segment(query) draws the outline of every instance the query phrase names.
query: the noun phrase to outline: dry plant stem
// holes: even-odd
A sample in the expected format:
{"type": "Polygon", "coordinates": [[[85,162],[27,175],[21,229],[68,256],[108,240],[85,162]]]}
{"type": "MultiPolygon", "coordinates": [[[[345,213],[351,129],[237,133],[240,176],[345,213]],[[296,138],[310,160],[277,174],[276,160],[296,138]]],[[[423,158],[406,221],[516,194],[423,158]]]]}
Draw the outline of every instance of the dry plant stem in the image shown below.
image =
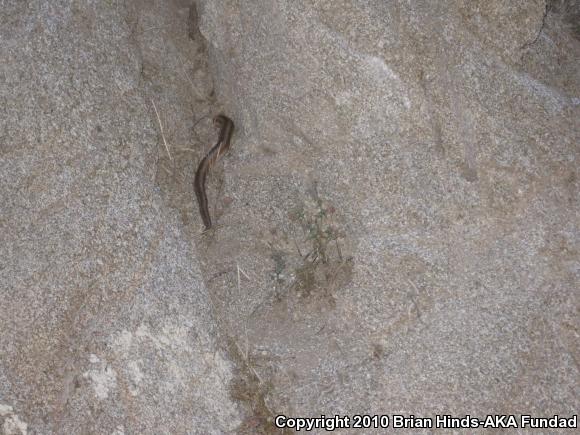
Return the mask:
{"type": "Polygon", "coordinates": [[[151,100],[151,102],[153,106],[159,124],[160,130],[162,137],[168,156],[171,160],[173,160],[172,156],[171,156],[167,142],[165,137],[163,128],[159,114],[159,113],[153,100],[151,100]]]}

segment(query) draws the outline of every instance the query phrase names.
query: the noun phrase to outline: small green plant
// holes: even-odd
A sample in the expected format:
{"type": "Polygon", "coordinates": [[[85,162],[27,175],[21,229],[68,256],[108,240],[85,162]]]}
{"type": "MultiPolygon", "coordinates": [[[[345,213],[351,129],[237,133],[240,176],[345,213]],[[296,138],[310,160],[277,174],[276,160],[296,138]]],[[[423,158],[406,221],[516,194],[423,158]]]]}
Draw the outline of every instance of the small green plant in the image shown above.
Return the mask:
{"type": "Polygon", "coordinates": [[[305,259],[313,263],[320,261],[323,263],[327,263],[329,259],[328,254],[328,248],[331,243],[335,242],[340,256],[340,251],[338,248],[338,231],[329,223],[328,216],[336,210],[331,206],[325,206],[321,200],[317,199],[318,212],[309,220],[304,219],[303,223],[307,232],[307,240],[311,241],[312,245],[312,250],[306,255],[305,259]]]}
{"type": "Polygon", "coordinates": [[[314,193],[314,203],[307,212],[305,207],[293,214],[295,218],[300,224],[306,236],[306,241],[310,243],[310,248],[304,257],[304,260],[314,264],[319,262],[326,263],[330,260],[331,245],[335,245],[336,253],[339,259],[342,259],[342,255],[338,241],[340,237],[339,231],[334,223],[332,218],[336,210],[333,206],[325,202],[314,193]]]}
{"type": "Polygon", "coordinates": [[[299,251],[301,258],[301,263],[295,270],[295,281],[293,286],[300,295],[306,297],[312,294],[316,289],[322,289],[325,295],[330,296],[330,290],[333,286],[334,273],[344,264],[339,242],[341,235],[333,221],[333,216],[336,211],[334,207],[320,198],[315,191],[313,195],[313,203],[308,204],[293,213],[293,217],[300,225],[305,237],[303,241],[309,247],[305,254],[299,251]]]}
{"type": "Polygon", "coordinates": [[[271,256],[274,262],[274,278],[277,284],[282,284],[284,281],[283,276],[283,272],[286,267],[286,263],[284,257],[284,253],[276,249],[271,256]]]}

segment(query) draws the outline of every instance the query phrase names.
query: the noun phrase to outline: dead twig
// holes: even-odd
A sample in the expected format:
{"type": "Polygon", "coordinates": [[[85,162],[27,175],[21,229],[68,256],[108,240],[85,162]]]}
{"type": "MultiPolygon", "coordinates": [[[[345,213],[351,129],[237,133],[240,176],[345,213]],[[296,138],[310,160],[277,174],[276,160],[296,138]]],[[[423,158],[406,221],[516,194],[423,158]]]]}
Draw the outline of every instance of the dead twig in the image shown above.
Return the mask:
{"type": "Polygon", "coordinates": [[[163,128],[159,114],[159,113],[153,100],[151,98],[151,102],[153,106],[154,110],[156,114],[160,129],[161,134],[167,153],[170,160],[173,160],[172,156],[171,156],[167,142],[165,137],[163,128]]]}

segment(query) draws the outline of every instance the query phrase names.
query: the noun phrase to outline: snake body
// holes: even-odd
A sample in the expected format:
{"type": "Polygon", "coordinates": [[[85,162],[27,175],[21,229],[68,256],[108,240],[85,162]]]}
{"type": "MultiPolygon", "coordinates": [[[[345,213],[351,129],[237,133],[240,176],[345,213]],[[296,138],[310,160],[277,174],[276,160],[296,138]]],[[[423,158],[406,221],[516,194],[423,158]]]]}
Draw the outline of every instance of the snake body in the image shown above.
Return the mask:
{"type": "Polygon", "coordinates": [[[222,156],[226,154],[230,147],[232,134],[234,129],[234,124],[232,120],[223,114],[218,114],[213,120],[214,125],[220,129],[217,143],[210,150],[200,162],[195,175],[194,184],[194,189],[197,199],[201,216],[206,229],[209,230],[212,225],[205,186],[207,174],[211,168],[222,156]]]}

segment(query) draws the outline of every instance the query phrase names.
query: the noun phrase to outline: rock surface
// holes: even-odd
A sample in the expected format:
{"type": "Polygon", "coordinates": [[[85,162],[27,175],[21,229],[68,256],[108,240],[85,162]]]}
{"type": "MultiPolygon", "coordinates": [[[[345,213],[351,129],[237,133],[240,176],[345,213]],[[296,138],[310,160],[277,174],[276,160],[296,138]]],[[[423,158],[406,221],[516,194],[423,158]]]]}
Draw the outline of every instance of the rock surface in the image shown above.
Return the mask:
{"type": "Polygon", "coordinates": [[[580,142],[580,37],[570,24],[578,14],[573,2],[436,1],[432,2],[287,0],[244,2],[185,1],[155,2],[12,2],[0,8],[0,297],[0,425],[6,433],[270,433],[274,415],[402,414],[426,417],[525,413],[538,416],[573,415],[578,409],[580,234],[579,146],[580,142]],[[203,235],[191,184],[196,164],[216,138],[209,115],[221,110],[235,120],[236,130],[231,153],[213,169],[208,188],[215,229],[203,235]]]}
{"type": "Polygon", "coordinates": [[[270,380],[267,403],[273,413],[300,416],[347,414],[477,415],[518,413],[572,415],[578,407],[578,381],[579,198],[580,41],[566,23],[566,3],[547,12],[545,2],[400,2],[298,1],[229,2],[227,7],[208,1],[200,2],[200,30],[208,40],[218,94],[241,127],[227,169],[227,195],[233,199],[211,250],[228,246],[229,255],[210,270],[214,274],[240,266],[251,278],[241,278],[243,298],[233,290],[236,278],[210,283],[226,322],[262,381],[270,380]]]}
{"type": "MultiPolygon", "coordinates": [[[[0,195],[3,205],[0,217],[0,276],[2,303],[0,307],[0,405],[7,409],[0,417],[5,433],[105,434],[154,433],[222,433],[236,428],[241,420],[235,403],[230,400],[228,385],[233,367],[218,344],[218,332],[195,249],[175,211],[167,207],[155,182],[159,152],[164,152],[155,111],[164,108],[148,88],[150,81],[143,73],[148,60],[140,50],[141,35],[145,33],[147,8],[124,9],[118,2],[31,2],[7,1],[0,10],[1,69],[0,96],[0,195]]],[[[181,30],[186,39],[188,8],[173,4],[172,10],[181,12],[181,30]]]]}

